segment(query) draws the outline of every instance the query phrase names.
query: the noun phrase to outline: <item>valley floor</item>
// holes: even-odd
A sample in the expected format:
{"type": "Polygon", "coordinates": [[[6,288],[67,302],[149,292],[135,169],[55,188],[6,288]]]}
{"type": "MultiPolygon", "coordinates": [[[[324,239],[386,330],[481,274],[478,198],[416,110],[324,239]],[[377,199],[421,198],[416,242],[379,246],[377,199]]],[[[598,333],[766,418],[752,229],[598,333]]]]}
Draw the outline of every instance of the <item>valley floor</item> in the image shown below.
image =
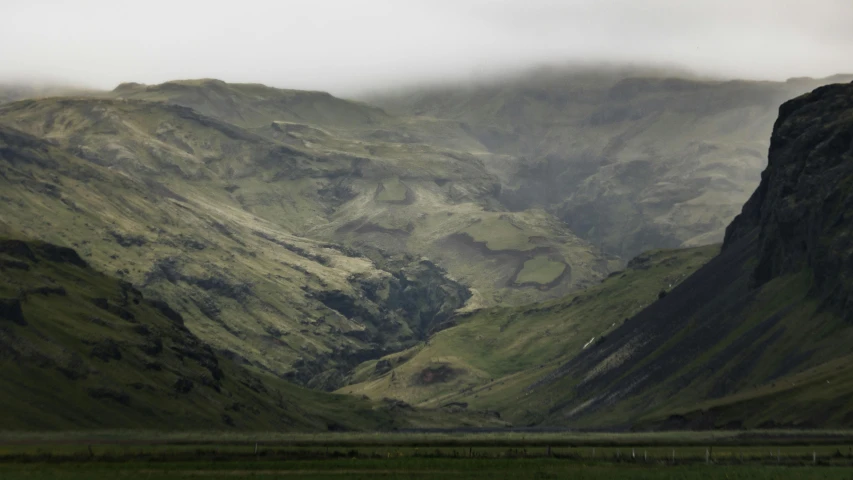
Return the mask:
{"type": "Polygon", "coordinates": [[[685,480],[714,478],[740,480],[779,479],[816,479],[829,480],[850,478],[850,467],[815,467],[753,466],[729,465],[725,466],[685,465],[671,466],[616,464],[584,464],[553,459],[501,460],[414,458],[386,460],[350,460],[294,462],[269,464],[256,462],[231,464],[226,462],[152,465],[146,463],[118,464],[93,463],[80,465],[49,466],[45,465],[19,465],[0,468],[3,478],[13,480],[21,478],[40,479],[94,480],[120,478],[141,478],[163,480],[195,478],[214,479],[254,478],[357,479],[410,479],[480,478],[521,480],[528,479],[553,479],[564,478],[594,480],[605,479],[685,480]]]}
{"type": "Polygon", "coordinates": [[[151,479],[320,478],[498,478],[663,479],[725,478],[732,479],[834,479],[851,478],[853,432],[744,431],[740,432],[677,432],[622,434],[559,432],[461,433],[297,434],[201,433],[155,434],[151,432],[91,432],[48,434],[0,433],[0,479],[80,479],[147,478],[151,479]]]}

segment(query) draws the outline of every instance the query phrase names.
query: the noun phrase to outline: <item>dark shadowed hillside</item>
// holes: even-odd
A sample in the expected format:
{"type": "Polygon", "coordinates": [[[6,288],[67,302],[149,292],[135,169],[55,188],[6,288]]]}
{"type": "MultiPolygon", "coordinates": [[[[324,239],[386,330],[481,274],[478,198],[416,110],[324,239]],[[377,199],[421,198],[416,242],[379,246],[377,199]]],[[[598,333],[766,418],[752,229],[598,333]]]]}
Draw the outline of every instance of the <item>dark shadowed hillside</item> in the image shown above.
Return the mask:
{"type": "Polygon", "coordinates": [[[849,278],[853,269],[850,259],[853,224],[849,216],[853,192],[853,84],[825,86],[782,105],[771,138],[768,167],[762,174],[761,184],[728,229],[721,254],[651,306],[629,320],[599,344],[529,387],[529,395],[554,397],[546,423],[569,425],[643,425],[673,427],[736,427],[777,426],[824,427],[853,425],[850,345],[853,338],[849,310],[852,289],[849,278]]]}

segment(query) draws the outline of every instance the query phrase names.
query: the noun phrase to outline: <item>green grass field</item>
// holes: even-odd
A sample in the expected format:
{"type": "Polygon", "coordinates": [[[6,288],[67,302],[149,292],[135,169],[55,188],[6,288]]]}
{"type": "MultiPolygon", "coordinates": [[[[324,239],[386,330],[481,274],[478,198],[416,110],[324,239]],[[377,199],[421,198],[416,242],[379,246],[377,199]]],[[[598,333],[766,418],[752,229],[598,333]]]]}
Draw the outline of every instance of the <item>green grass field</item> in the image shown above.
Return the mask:
{"type": "Polygon", "coordinates": [[[91,479],[136,478],[158,479],[210,478],[404,478],[437,479],[449,478],[576,479],[692,479],[709,478],[750,479],[851,479],[853,432],[675,432],[631,434],[573,433],[379,433],[303,434],[171,433],[116,431],[36,434],[0,432],[0,479],[91,479]]]}
{"type": "Polygon", "coordinates": [[[391,479],[438,479],[453,478],[532,479],[681,479],[685,480],[715,478],[754,480],[765,479],[850,479],[850,469],[845,467],[797,467],[734,465],[721,466],[689,465],[666,466],[623,464],[587,464],[556,459],[489,459],[396,458],[359,460],[348,459],[280,462],[219,462],[151,463],[145,462],[117,463],[99,462],[56,465],[42,463],[1,465],[0,474],[5,479],[52,479],[85,480],[124,478],[141,478],[162,480],[194,478],[217,479],[251,478],[364,479],[382,478],[391,479]]]}

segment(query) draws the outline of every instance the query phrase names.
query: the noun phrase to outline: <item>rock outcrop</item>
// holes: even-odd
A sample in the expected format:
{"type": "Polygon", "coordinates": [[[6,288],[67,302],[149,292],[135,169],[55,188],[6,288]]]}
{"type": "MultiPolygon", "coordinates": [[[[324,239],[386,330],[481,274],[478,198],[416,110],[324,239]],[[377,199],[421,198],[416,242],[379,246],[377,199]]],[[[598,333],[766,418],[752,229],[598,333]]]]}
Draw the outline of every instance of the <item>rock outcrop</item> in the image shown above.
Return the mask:
{"type": "Polygon", "coordinates": [[[656,425],[649,413],[655,411],[662,425],[674,425],[681,412],[692,411],[683,424],[708,428],[737,425],[747,428],[763,426],[836,427],[853,425],[853,410],[839,399],[853,391],[853,383],[848,381],[850,321],[853,234],[853,219],[848,213],[853,205],[853,83],[825,86],[782,105],[772,134],[768,166],[763,173],[761,184],[728,228],[721,254],[648,308],[626,322],[603,341],[528,388],[528,392],[556,396],[548,422],[560,423],[631,426],[637,422],[656,425]],[[661,412],[673,413],[667,421],[661,412]]]}
{"type": "Polygon", "coordinates": [[[758,287],[777,277],[807,269],[812,271],[815,280],[814,295],[827,300],[841,312],[849,311],[853,301],[853,283],[848,279],[853,272],[853,261],[849,254],[853,248],[851,213],[853,209],[853,83],[824,86],[782,105],[771,140],[768,168],[763,172],[761,184],[744,207],[742,212],[727,229],[724,250],[752,232],[758,231],[757,263],[752,273],[754,287],[758,287]]]}

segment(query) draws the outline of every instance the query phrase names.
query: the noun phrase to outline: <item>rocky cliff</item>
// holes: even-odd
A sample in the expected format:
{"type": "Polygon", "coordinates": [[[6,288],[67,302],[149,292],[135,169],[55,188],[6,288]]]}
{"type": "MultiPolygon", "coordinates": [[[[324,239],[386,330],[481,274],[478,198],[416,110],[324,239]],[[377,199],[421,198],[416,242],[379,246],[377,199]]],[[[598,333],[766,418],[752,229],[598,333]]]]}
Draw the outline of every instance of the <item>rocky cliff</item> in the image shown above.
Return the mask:
{"type": "Polygon", "coordinates": [[[853,222],[849,215],[853,181],[853,84],[825,86],[782,105],[772,135],[767,169],[763,172],[761,184],[728,228],[722,253],[655,303],[627,321],[604,340],[527,389],[531,395],[554,397],[546,422],[580,425],[695,427],[850,426],[853,422],[853,405],[848,401],[853,385],[849,380],[850,360],[849,342],[853,335],[849,320],[850,278],[853,273],[850,257],[853,222]]]}
{"type": "Polygon", "coordinates": [[[757,263],[752,273],[753,287],[759,287],[777,277],[807,269],[811,270],[815,281],[813,294],[830,302],[840,312],[848,311],[853,293],[853,287],[848,278],[853,271],[853,263],[849,255],[853,246],[850,236],[852,228],[850,211],[853,206],[853,84],[841,84],[822,87],[782,105],[771,139],[768,168],[762,173],[762,181],[739,215],[727,229],[724,250],[728,249],[740,239],[757,231],[757,263]]]}

